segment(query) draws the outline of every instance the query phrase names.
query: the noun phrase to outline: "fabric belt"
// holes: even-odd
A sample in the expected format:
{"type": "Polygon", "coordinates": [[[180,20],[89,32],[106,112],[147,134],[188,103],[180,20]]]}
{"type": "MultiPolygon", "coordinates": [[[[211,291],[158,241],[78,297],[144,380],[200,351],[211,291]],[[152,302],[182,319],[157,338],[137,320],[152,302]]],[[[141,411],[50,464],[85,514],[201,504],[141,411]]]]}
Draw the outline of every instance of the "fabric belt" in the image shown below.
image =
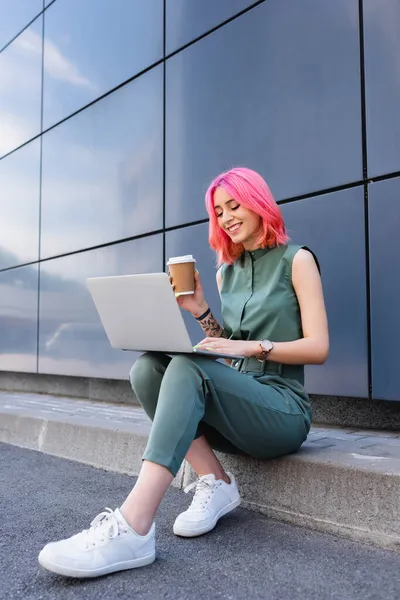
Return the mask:
{"type": "Polygon", "coordinates": [[[254,357],[247,357],[249,358],[237,359],[232,360],[232,368],[242,372],[243,373],[272,374],[276,374],[282,377],[300,380],[300,382],[303,378],[304,369],[302,365],[290,365],[268,361],[260,361],[254,357]]]}

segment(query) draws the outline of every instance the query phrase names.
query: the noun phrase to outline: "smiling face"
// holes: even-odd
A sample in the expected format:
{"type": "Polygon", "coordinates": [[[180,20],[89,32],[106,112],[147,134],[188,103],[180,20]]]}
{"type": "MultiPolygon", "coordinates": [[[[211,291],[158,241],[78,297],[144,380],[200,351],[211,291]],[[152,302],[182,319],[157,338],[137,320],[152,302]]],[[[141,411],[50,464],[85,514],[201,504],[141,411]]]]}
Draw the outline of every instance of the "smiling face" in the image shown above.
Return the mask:
{"type": "Polygon", "coordinates": [[[219,226],[224,230],[235,244],[242,244],[246,250],[253,250],[262,246],[257,241],[263,233],[263,227],[262,218],[254,212],[242,206],[234,199],[221,187],[217,187],[214,193],[214,208],[218,221],[219,226]]]}

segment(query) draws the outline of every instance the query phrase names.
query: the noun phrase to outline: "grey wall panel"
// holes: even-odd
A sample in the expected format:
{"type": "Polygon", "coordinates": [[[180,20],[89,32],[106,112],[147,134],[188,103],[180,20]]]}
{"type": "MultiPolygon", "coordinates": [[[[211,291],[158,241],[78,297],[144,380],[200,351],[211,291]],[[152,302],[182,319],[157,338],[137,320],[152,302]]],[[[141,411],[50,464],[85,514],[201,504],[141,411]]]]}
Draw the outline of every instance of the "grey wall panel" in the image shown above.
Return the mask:
{"type": "Polygon", "coordinates": [[[126,378],[137,354],[113,349],[109,343],[86,285],[86,277],[121,275],[145,272],[160,272],[162,268],[162,235],[158,235],[52,260],[41,263],[40,298],[39,372],[56,374],[108,378],[126,378]]]}
{"type": "Polygon", "coordinates": [[[163,125],[162,86],[163,70],[161,66],[154,69],[46,133],[43,138],[43,168],[41,242],[41,258],[69,252],[152,231],[162,228],[163,142],[163,125]]]}
{"type": "Polygon", "coordinates": [[[282,205],[282,210],[289,234],[293,242],[307,245],[315,252],[320,261],[325,298],[329,321],[330,343],[330,356],[323,366],[309,366],[306,370],[306,385],[309,392],[321,394],[361,397],[368,396],[367,319],[364,211],[363,188],[355,188],[335,193],[282,205]]]}
{"type": "Polygon", "coordinates": [[[40,133],[41,119],[42,60],[42,17],[40,17],[20,35],[4,50],[0,54],[0,157],[21,145],[40,133]]]}
{"type": "Polygon", "coordinates": [[[189,0],[166,0],[166,53],[168,54],[199,36],[205,33],[225,20],[233,16],[242,10],[254,4],[254,0],[189,0]]]}
{"type": "Polygon", "coordinates": [[[38,292],[38,265],[33,265],[0,272],[0,370],[9,371],[36,372],[37,360],[37,314],[38,292]]]}
{"type": "Polygon", "coordinates": [[[58,0],[45,11],[44,101],[44,128],[47,128],[162,58],[163,54],[163,0],[121,0],[114,2],[107,0],[58,0]]]}
{"type": "Polygon", "coordinates": [[[370,177],[384,174],[400,170],[400,78],[399,73],[400,57],[400,0],[364,0],[364,26],[366,105],[367,135],[368,151],[368,173],[370,177]]]}
{"type": "Polygon", "coordinates": [[[400,388],[397,376],[399,365],[400,318],[399,313],[400,283],[400,178],[374,183],[369,186],[370,265],[371,305],[372,367],[372,382],[373,398],[378,399],[400,401],[400,388]]]}
{"type": "Polygon", "coordinates": [[[210,180],[222,170],[238,165],[246,165],[259,171],[266,177],[276,198],[280,199],[346,183],[362,177],[358,19],[358,0],[337,0],[333,2],[285,0],[269,0],[166,61],[166,211],[167,227],[205,218],[203,194],[210,180]]]}
{"type": "MultiPolygon", "coordinates": [[[[216,283],[216,261],[215,254],[210,248],[208,242],[208,224],[203,224],[171,231],[166,233],[166,255],[167,259],[172,256],[178,256],[186,254],[192,254],[196,260],[196,267],[200,274],[202,284],[207,302],[211,308],[215,317],[220,320],[221,316],[220,311],[220,301],[216,283]]],[[[182,311],[183,316],[193,343],[194,344],[198,342],[205,337],[200,327],[190,313],[182,311]]]]}
{"type": "Polygon", "coordinates": [[[43,0],[17,0],[0,0],[0,50],[12,39],[21,32],[24,27],[35,17],[39,14],[43,7],[43,0]]]}
{"type": "Polygon", "coordinates": [[[39,230],[40,167],[40,141],[38,138],[0,161],[0,270],[6,268],[38,260],[39,230]]]}

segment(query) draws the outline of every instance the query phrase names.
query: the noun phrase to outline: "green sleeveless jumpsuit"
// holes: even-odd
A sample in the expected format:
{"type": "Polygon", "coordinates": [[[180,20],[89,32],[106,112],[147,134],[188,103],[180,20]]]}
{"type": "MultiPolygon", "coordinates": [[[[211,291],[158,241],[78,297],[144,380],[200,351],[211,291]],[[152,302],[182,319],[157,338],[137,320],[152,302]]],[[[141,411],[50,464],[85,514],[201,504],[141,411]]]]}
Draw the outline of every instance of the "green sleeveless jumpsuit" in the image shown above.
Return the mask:
{"type": "MultiPolygon", "coordinates": [[[[214,449],[230,453],[239,453],[262,459],[273,458],[295,452],[306,439],[311,423],[311,410],[309,398],[304,388],[304,365],[284,365],[270,361],[262,362],[253,357],[234,361],[231,366],[203,356],[187,355],[170,356],[164,353],[150,352],[139,357],[131,369],[130,380],[134,393],[153,423],[148,442],[143,458],[164,466],[176,474],[193,440],[203,434],[214,449]]],[[[301,246],[281,245],[271,249],[259,249],[252,252],[245,251],[233,265],[221,267],[222,282],[221,295],[223,327],[232,339],[252,340],[269,339],[274,342],[292,341],[302,337],[299,305],[292,284],[292,265],[294,256],[301,246]]]]}

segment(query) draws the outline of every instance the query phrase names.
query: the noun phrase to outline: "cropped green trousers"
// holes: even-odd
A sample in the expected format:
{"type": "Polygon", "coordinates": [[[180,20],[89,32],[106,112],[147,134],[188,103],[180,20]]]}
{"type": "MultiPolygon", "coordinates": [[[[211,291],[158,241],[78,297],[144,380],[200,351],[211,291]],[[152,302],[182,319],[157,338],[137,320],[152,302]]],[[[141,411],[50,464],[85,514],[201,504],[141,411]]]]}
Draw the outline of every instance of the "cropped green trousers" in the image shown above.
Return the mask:
{"type": "Polygon", "coordinates": [[[286,380],[278,375],[262,376],[249,372],[244,373],[207,357],[192,355],[177,355],[172,358],[164,353],[150,352],[140,356],[130,371],[131,386],[138,400],[153,423],[143,459],[154,462],[167,468],[172,474],[176,474],[193,440],[204,435],[213,449],[235,454],[242,454],[261,459],[273,458],[295,452],[305,440],[310,429],[311,417],[307,396],[302,397],[300,384],[292,380],[286,380]]]}

